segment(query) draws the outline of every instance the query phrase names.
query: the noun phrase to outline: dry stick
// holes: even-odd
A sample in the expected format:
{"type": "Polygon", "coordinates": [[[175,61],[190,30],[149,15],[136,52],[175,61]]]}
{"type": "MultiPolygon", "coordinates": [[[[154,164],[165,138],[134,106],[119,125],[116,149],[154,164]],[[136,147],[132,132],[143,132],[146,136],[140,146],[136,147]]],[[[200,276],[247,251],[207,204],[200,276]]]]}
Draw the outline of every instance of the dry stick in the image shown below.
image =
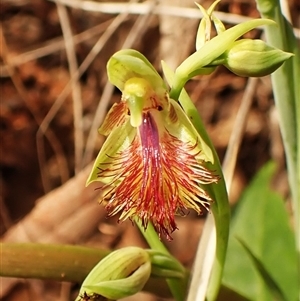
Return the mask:
{"type": "MultiPolygon", "coordinates": [[[[26,90],[19,76],[14,72],[14,68],[10,66],[10,61],[9,52],[4,35],[3,36],[2,26],[0,26],[0,34],[2,43],[3,51],[3,59],[7,66],[8,71],[11,79],[15,87],[31,113],[34,118],[36,122],[39,127],[42,123],[42,119],[31,104],[31,99],[28,99],[28,95],[26,90]]],[[[63,150],[59,141],[53,131],[49,130],[45,136],[54,151],[56,159],[58,163],[58,168],[60,177],[62,182],[64,182],[69,178],[68,174],[68,170],[67,163],[65,159],[63,150]]],[[[45,173],[44,174],[43,168],[45,164],[44,156],[39,156],[39,149],[37,146],[38,157],[43,185],[45,191],[50,191],[50,185],[45,173]]]]}
{"type": "Polygon", "coordinates": [[[187,301],[200,301],[205,300],[206,293],[209,280],[215,256],[216,251],[215,224],[214,219],[212,214],[209,214],[206,219],[198,246],[193,266],[192,275],[190,282],[190,285],[188,293],[187,301]]]}
{"type": "MultiPolygon", "coordinates": [[[[84,146],[83,132],[82,123],[82,118],[83,114],[82,109],[82,103],[80,83],[79,83],[78,79],[71,82],[73,103],[73,113],[74,117],[73,121],[74,129],[75,168],[75,175],[81,170],[82,166],[82,154],[84,146]]],[[[73,37],[69,19],[66,7],[58,3],[56,4],[57,8],[58,14],[60,21],[63,35],[65,43],[65,46],[69,68],[70,77],[77,72],[78,68],[73,37]]]]}
{"type": "MultiPolygon", "coordinates": [[[[61,50],[65,47],[64,39],[60,37],[56,38],[47,41],[47,42],[42,44],[35,49],[19,54],[10,57],[10,66],[12,67],[24,64],[24,63],[40,58],[61,50]]],[[[88,40],[103,33],[111,23],[113,19],[109,19],[111,20],[106,21],[91,28],[78,34],[73,37],[75,44],[79,44],[88,40]]],[[[7,65],[0,65],[0,77],[4,77],[8,76],[7,69],[7,65]]]]}
{"type": "MultiPolygon", "coordinates": [[[[58,1],[63,4],[72,7],[83,10],[96,12],[100,12],[108,14],[117,14],[122,12],[127,11],[131,14],[147,14],[151,5],[151,1],[146,1],[142,3],[133,4],[129,6],[127,2],[116,3],[106,2],[85,1],[81,0],[48,0],[51,1],[58,1]]],[[[153,14],[173,16],[180,17],[185,17],[191,19],[198,19],[203,16],[199,9],[195,8],[190,8],[170,5],[166,5],[158,4],[152,11],[153,14]]],[[[225,13],[221,12],[215,12],[216,16],[222,21],[228,23],[239,23],[247,21],[251,19],[251,18],[234,14],[225,13]]]]}
{"type": "Polygon", "coordinates": [[[230,190],[233,178],[235,168],[237,159],[238,152],[242,141],[243,134],[245,130],[247,120],[247,116],[249,112],[253,99],[255,92],[255,90],[258,80],[257,78],[249,78],[242,100],[241,105],[238,111],[233,128],[229,141],[226,153],[222,165],[227,189],[229,196],[230,201],[230,190]]]}
{"type": "Polygon", "coordinates": [[[148,28],[146,24],[151,22],[149,20],[152,16],[152,12],[156,4],[155,0],[150,0],[150,5],[148,11],[144,14],[146,15],[140,15],[136,21],[133,25],[122,46],[122,49],[130,48],[135,43],[142,39],[143,36],[148,28]]]}
{"type": "Polygon", "coordinates": [[[72,284],[68,282],[62,282],[61,284],[60,295],[58,301],[67,301],[71,300],[71,292],[72,284]]]}
{"type": "Polygon", "coordinates": [[[94,151],[94,147],[98,136],[98,132],[97,130],[103,121],[106,114],[108,105],[113,93],[114,87],[114,86],[107,81],[105,85],[101,96],[94,116],[87,140],[84,154],[83,159],[83,165],[87,164],[87,163],[91,162],[93,155],[94,151]]]}
{"type": "MultiPolygon", "coordinates": [[[[198,301],[205,300],[206,292],[212,267],[214,260],[216,244],[215,233],[215,224],[213,220],[213,217],[210,213],[205,223],[201,239],[200,239],[195,261],[193,271],[194,269],[188,298],[187,301],[198,301]]],[[[230,189],[236,164],[238,152],[243,136],[247,120],[247,116],[249,112],[255,92],[255,88],[257,83],[257,78],[249,78],[237,115],[229,141],[223,164],[223,171],[228,193],[230,189]]]]}
{"type": "MultiPolygon", "coordinates": [[[[79,9],[96,12],[100,12],[108,14],[117,14],[126,11],[132,14],[143,14],[147,13],[149,5],[149,0],[143,3],[139,3],[129,6],[127,2],[120,3],[88,1],[80,0],[47,0],[52,2],[57,1],[65,5],[79,9]]],[[[164,5],[157,5],[153,10],[153,14],[174,16],[199,19],[203,16],[199,9],[193,8],[179,7],[164,5]]],[[[254,19],[249,17],[243,16],[236,14],[227,13],[216,11],[214,13],[222,22],[230,24],[237,24],[245,22],[254,19]]],[[[295,37],[300,38],[300,31],[298,28],[294,28],[295,37]]]]}
{"type": "MultiPolygon", "coordinates": [[[[92,160],[93,153],[98,133],[97,130],[105,117],[109,102],[111,98],[114,88],[108,81],[105,86],[101,97],[90,129],[89,134],[86,145],[86,149],[84,155],[83,163],[84,165],[88,163],[92,160]]],[[[142,37],[147,27],[145,25],[149,19],[151,10],[149,10],[149,14],[145,16],[141,16],[137,19],[122,46],[122,48],[130,48],[137,39],[142,37]]]]}
{"type": "MultiPolygon", "coordinates": [[[[165,62],[172,70],[176,70],[180,63],[189,56],[191,52],[195,47],[195,38],[194,34],[187,34],[196,32],[199,23],[197,19],[190,19],[179,17],[169,16],[163,15],[159,15],[159,25],[160,35],[159,52],[160,56],[165,62]],[[180,43],[180,41],[184,41],[184,43],[180,43]]],[[[170,6],[170,7],[179,5],[180,7],[191,6],[195,6],[194,2],[189,0],[163,0],[162,2],[170,6]]]]}
{"type": "Polygon", "coordinates": [[[291,14],[288,1],[286,0],[280,0],[280,5],[282,13],[288,21],[292,24],[291,14]]]}

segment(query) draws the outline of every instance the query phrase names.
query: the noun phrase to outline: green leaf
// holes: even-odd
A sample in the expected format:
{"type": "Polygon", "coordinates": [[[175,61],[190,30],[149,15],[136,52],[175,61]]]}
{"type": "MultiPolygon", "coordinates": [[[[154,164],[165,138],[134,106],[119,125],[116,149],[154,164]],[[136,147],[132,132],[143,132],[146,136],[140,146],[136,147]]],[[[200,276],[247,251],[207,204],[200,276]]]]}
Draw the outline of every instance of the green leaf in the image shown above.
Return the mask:
{"type": "Polygon", "coordinates": [[[273,279],[266,269],[263,262],[260,261],[252,252],[250,247],[241,239],[237,238],[240,242],[251,259],[256,268],[257,269],[267,285],[273,296],[274,300],[283,301],[285,300],[284,296],[281,290],[277,284],[273,279]]]}
{"type": "Polygon", "coordinates": [[[256,176],[243,195],[233,216],[228,251],[223,280],[223,285],[243,296],[250,300],[274,300],[268,287],[249,254],[237,239],[242,239],[249,248],[251,252],[259,261],[263,263],[265,270],[276,283],[287,301],[293,301],[297,300],[298,275],[297,272],[297,257],[294,238],[290,225],[289,217],[282,199],[280,195],[273,191],[270,186],[271,179],[275,169],[275,163],[267,163],[256,176]]]}

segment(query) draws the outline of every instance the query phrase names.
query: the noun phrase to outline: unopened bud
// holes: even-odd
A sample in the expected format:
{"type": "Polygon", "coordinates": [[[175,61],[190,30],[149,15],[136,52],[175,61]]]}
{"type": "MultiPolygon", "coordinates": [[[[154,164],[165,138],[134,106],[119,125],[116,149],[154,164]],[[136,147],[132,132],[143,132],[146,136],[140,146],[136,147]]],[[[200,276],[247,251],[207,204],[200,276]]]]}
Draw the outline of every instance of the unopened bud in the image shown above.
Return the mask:
{"type": "Polygon", "coordinates": [[[267,45],[264,41],[260,40],[243,39],[234,42],[232,47],[225,52],[220,58],[224,61],[222,63],[231,71],[237,75],[241,76],[250,77],[259,77],[267,75],[273,72],[282,65],[284,61],[291,57],[293,54],[285,52],[267,45]]]}
{"type": "Polygon", "coordinates": [[[136,247],[128,247],[113,252],[98,263],[85,279],[80,290],[79,297],[75,300],[82,300],[82,296],[102,296],[108,299],[116,300],[130,296],[138,292],[142,289],[149,278],[151,273],[151,265],[150,258],[146,250],[136,247]]]}

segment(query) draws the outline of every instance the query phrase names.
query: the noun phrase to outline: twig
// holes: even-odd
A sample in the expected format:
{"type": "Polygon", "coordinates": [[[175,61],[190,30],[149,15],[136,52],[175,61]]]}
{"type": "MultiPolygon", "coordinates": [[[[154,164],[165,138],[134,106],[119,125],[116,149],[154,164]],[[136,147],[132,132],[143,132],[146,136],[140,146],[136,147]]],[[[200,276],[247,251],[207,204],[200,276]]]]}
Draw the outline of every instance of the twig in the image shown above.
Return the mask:
{"type": "MultiPolygon", "coordinates": [[[[7,47],[6,41],[2,31],[2,26],[0,26],[0,35],[3,52],[3,59],[7,66],[8,71],[11,79],[20,96],[23,100],[34,118],[36,122],[40,127],[43,121],[39,114],[36,110],[32,105],[27,92],[20,78],[16,72],[14,72],[14,68],[10,66],[10,61],[9,50],[7,47]]],[[[44,135],[49,142],[55,154],[55,159],[56,157],[60,177],[62,182],[66,182],[69,177],[68,172],[68,168],[64,153],[60,143],[55,134],[51,129],[44,135]]],[[[37,144],[37,150],[40,169],[43,186],[45,191],[50,191],[50,186],[47,175],[44,171],[45,164],[45,158],[43,148],[40,148],[37,144]]]]}
{"type": "MultiPolygon", "coordinates": [[[[71,82],[73,103],[73,113],[74,117],[73,121],[74,129],[75,168],[75,174],[77,174],[82,167],[82,156],[84,145],[83,133],[82,122],[82,105],[81,90],[79,81],[76,79],[71,82]]],[[[77,72],[78,68],[75,49],[72,32],[66,7],[64,5],[57,3],[57,9],[65,43],[65,47],[69,66],[70,77],[77,72]]]]}
{"type": "MultiPolygon", "coordinates": [[[[47,0],[50,1],[58,1],[63,4],[71,7],[88,11],[99,12],[109,14],[117,14],[122,13],[125,11],[131,14],[146,14],[151,4],[148,0],[142,3],[132,4],[130,5],[126,2],[120,3],[102,2],[79,0],[47,0]]],[[[202,13],[198,9],[194,8],[180,7],[165,5],[157,4],[153,10],[153,14],[161,15],[165,15],[189,18],[190,19],[198,19],[203,17],[202,13]]],[[[230,24],[236,24],[248,21],[252,19],[252,18],[235,14],[221,12],[215,11],[214,13],[222,22],[230,24]]],[[[294,27],[294,31],[297,38],[300,38],[300,29],[294,27]]]]}
{"type": "MultiPolygon", "coordinates": [[[[42,44],[35,49],[27,51],[23,53],[11,56],[9,61],[11,68],[28,62],[51,54],[57,51],[64,49],[65,45],[62,37],[58,37],[47,41],[47,42],[42,44]]],[[[112,19],[104,22],[93,27],[74,36],[73,38],[76,45],[80,43],[84,42],[99,35],[103,33],[112,21],[112,19]]],[[[9,76],[7,69],[9,67],[6,65],[0,65],[0,77],[5,77],[9,76]]]]}
{"type": "Polygon", "coordinates": [[[76,81],[85,71],[102,49],[107,41],[119,26],[126,18],[127,14],[124,13],[117,16],[104,33],[99,39],[94,46],[80,66],[70,80],[61,93],[58,97],[41,124],[37,134],[39,140],[44,134],[47,130],[50,123],[64,102],[71,90],[72,85],[72,81],[76,81]]]}
{"type": "Polygon", "coordinates": [[[242,140],[244,132],[246,126],[247,118],[252,102],[258,80],[257,78],[249,78],[239,109],[236,116],[235,121],[231,135],[229,141],[226,153],[223,162],[223,171],[228,192],[230,196],[230,190],[236,164],[238,153],[242,140]]]}

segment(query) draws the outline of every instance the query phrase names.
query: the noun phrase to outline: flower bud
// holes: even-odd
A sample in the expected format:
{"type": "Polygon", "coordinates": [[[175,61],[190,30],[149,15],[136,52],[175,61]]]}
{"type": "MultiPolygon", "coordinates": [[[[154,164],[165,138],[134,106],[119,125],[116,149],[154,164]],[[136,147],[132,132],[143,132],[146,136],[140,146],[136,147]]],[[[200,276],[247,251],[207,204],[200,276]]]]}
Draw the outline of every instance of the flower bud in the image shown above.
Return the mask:
{"type": "Polygon", "coordinates": [[[138,292],[142,289],[149,278],[151,273],[151,265],[150,258],[147,251],[137,247],[128,247],[113,252],[100,261],[89,274],[84,281],[80,290],[79,297],[75,300],[82,300],[82,296],[102,296],[108,299],[116,300],[130,296],[138,292]]]}
{"type": "Polygon", "coordinates": [[[250,77],[259,77],[267,75],[273,72],[283,64],[283,62],[292,56],[292,54],[280,50],[267,45],[264,41],[260,40],[243,39],[234,42],[233,46],[224,53],[220,58],[224,60],[223,64],[231,71],[237,75],[241,76],[250,77]]]}

